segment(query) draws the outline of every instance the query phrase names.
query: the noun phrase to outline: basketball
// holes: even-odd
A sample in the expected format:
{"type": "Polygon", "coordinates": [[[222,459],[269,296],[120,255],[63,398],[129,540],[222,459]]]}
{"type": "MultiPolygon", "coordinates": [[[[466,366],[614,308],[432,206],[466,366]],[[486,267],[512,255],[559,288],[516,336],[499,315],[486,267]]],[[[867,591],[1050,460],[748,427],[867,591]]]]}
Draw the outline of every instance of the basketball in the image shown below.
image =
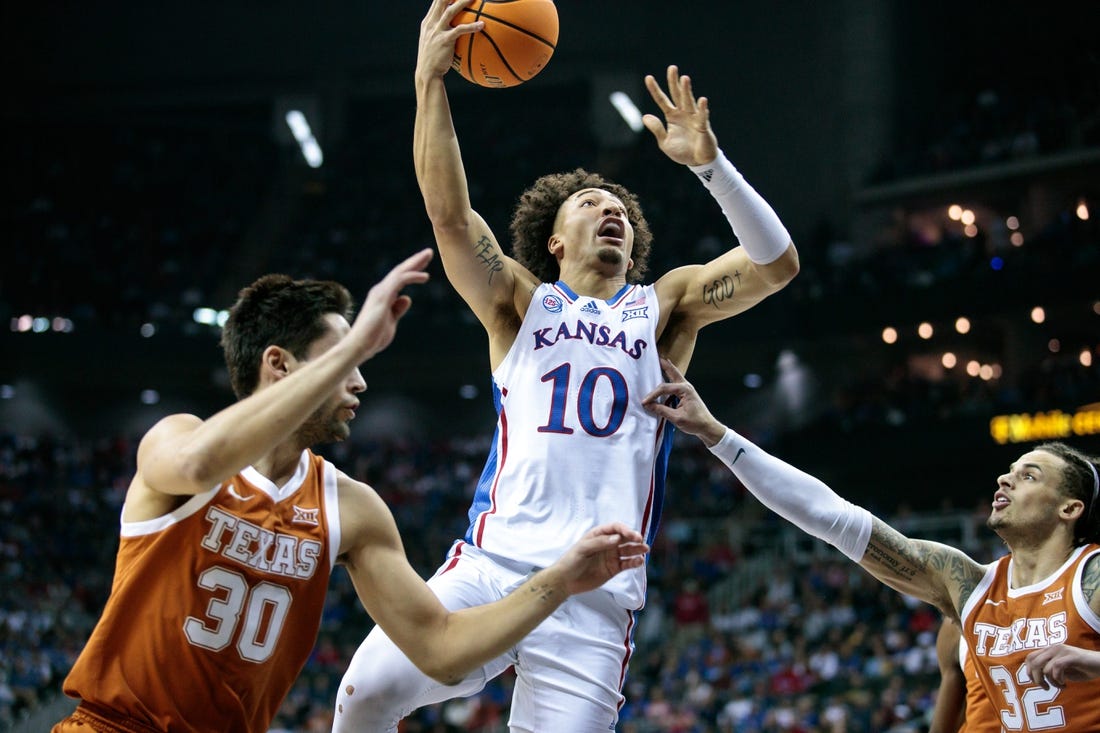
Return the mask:
{"type": "Polygon", "coordinates": [[[547,64],[555,49],[559,28],[557,10],[552,0],[477,0],[455,17],[452,26],[481,21],[486,23],[481,31],[460,37],[456,44],[452,67],[464,78],[482,87],[503,88],[519,85],[537,75],[547,64]]]}

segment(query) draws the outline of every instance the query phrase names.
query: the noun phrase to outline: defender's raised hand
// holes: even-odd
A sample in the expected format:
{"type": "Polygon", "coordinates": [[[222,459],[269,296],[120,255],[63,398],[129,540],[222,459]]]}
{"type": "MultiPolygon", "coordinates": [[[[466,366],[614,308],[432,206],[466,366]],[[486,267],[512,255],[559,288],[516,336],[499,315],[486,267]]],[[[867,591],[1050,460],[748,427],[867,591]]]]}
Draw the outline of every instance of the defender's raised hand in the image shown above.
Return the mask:
{"type": "Polygon", "coordinates": [[[694,388],[679,370],[669,359],[661,357],[661,366],[667,380],[645,397],[642,402],[644,408],[658,417],[664,418],[686,433],[698,436],[709,446],[716,444],[725,433],[725,426],[713,416],[694,388]]]}
{"type": "Polygon", "coordinates": [[[353,324],[349,337],[354,339],[362,351],[362,360],[367,359],[387,348],[395,336],[397,323],[410,307],[412,302],[410,296],[401,294],[401,290],[408,285],[425,283],[430,277],[425,269],[433,256],[433,250],[426,248],[409,257],[395,267],[379,282],[371,288],[364,304],[353,324]]]}

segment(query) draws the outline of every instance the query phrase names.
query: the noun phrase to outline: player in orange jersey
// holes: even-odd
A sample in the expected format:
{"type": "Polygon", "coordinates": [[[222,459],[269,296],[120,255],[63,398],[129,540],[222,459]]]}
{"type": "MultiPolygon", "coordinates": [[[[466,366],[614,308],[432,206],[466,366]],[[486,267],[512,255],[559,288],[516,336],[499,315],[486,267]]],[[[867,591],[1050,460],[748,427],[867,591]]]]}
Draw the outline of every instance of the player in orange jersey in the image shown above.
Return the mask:
{"type": "Polygon", "coordinates": [[[64,684],[65,693],[81,700],[74,714],[54,726],[53,731],[264,733],[313,648],[332,567],[344,564],[367,611],[426,673],[447,684],[515,644],[572,594],[597,588],[621,570],[641,566],[646,549],[640,534],[621,525],[603,525],[588,532],[559,559],[496,603],[449,613],[407,562],[393,515],[372,488],[345,475],[310,450],[313,444],[346,439],[365,384],[358,366],[388,346],[411,301],[402,288],[425,281],[432,250],[423,250],[404,261],[372,288],[358,316],[349,324],[353,303],[347,290],[335,283],[268,275],[242,290],[223,331],[222,345],[238,402],[206,420],[187,414],[170,415],[151,428],[138,447],[136,472],[125,498],[114,584],[102,616],[64,684]]]}
{"type": "Polygon", "coordinates": [[[1001,733],[1000,719],[995,708],[991,705],[974,667],[972,658],[963,642],[958,624],[945,616],[937,633],[936,650],[941,679],[928,733],[1001,733]]]}
{"type": "Polygon", "coordinates": [[[1022,455],[998,480],[988,524],[1005,542],[1012,553],[984,566],[958,549],[939,543],[908,538],[862,508],[845,501],[822,482],[773,457],[717,420],[673,363],[665,358],[661,363],[669,380],[642,400],[652,412],[701,439],[764,505],[814,536],[827,541],[887,585],[938,607],[946,615],[959,625],[976,672],[1002,727],[1009,731],[1100,731],[1100,519],[1097,459],[1061,443],[1044,443],[1022,455]],[[668,397],[679,398],[676,404],[665,404],[668,397]]]}

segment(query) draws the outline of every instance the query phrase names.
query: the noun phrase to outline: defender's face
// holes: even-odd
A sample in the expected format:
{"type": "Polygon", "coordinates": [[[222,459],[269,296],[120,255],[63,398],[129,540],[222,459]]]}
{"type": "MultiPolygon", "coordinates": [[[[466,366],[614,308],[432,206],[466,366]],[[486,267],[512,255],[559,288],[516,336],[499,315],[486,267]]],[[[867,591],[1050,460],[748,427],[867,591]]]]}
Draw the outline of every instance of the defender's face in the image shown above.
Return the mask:
{"type": "MultiPolygon", "coordinates": [[[[317,408],[303,424],[301,430],[303,441],[308,445],[320,444],[345,440],[350,434],[349,422],[354,419],[359,405],[358,394],[366,389],[366,384],[357,366],[348,375],[339,388],[334,391],[324,403],[317,408]]],[[[312,344],[307,355],[306,362],[318,357],[338,343],[350,330],[350,326],[346,319],[337,314],[327,314],[324,318],[328,325],[326,333],[312,344]]]]}
{"type": "Polygon", "coordinates": [[[590,188],[578,191],[565,200],[559,208],[550,245],[551,251],[556,253],[555,247],[561,247],[561,256],[565,259],[582,259],[594,258],[606,265],[621,266],[623,273],[630,268],[634,234],[633,228],[627,217],[627,211],[621,200],[609,192],[601,189],[590,188]]]}
{"type": "Polygon", "coordinates": [[[1057,524],[1059,510],[1067,500],[1060,490],[1066,463],[1054,454],[1044,451],[1032,451],[1023,455],[1009,467],[1009,471],[998,477],[998,487],[994,495],[991,514],[987,522],[988,526],[996,531],[1013,528],[1041,528],[1057,524]]]}

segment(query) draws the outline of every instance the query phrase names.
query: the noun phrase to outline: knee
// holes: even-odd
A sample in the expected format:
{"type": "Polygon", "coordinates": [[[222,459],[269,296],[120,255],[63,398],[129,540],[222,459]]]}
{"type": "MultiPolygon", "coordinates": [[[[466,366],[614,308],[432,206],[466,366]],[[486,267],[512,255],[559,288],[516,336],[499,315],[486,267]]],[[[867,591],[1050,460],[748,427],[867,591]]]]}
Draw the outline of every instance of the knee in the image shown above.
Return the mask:
{"type": "Polygon", "coordinates": [[[415,695],[414,685],[401,675],[395,674],[393,669],[386,670],[373,666],[357,669],[350,667],[344,676],[338,689],[335,703],[333,732],[349,731],[379,733],[395,730],[400,719],[409,714],[413,708],[411,701],[415,695]]]}

